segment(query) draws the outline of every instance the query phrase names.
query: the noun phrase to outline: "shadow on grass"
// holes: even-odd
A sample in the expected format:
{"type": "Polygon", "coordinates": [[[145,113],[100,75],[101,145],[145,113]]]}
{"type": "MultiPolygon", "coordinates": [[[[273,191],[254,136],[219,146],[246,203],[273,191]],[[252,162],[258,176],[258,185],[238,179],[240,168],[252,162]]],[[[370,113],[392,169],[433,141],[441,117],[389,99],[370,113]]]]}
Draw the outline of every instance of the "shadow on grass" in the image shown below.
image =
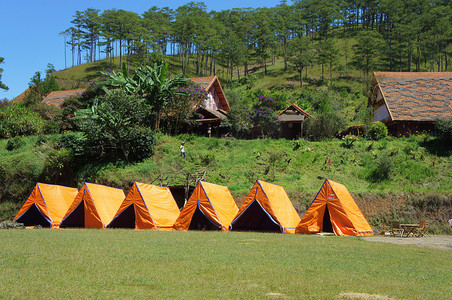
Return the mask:
{"type": "Polygon", "coordinates": [[[117,68],[116,64],[104,61],[100,62],[99,62],[92,66],[86,68],[85,71],[86,74],[84,78],[85,80],[90,81],[97,78],[101,76],[100,72],[117,68]]]}
{"type": "Polygon", "coordinates": [[[430,154],[438,156],[445,157],[452,155],[452,145],[449,141],[445,141],[438,138],[434,138],[436,139],[428,140],[422,143],[422,146],[426,148],[426,149],[430,154]]]}

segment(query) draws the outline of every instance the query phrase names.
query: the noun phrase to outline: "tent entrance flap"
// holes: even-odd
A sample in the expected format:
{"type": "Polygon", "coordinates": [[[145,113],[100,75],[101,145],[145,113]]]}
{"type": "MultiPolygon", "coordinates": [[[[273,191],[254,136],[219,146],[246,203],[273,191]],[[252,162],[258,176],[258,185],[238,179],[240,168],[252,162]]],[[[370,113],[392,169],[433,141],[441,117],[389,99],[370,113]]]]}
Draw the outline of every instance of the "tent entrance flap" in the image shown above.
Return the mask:
{"type": "Polygon", "coordinates": [[[22,223],[26,226],[32,226],[39,225],[43,227],[51,227],[51,223],[48,219],[44,217],[40,210],[39,210],[35,204],[33,204],[29,209],[18,218],[16,220],[17,222],[22,223]]]}
{"type": "Polygon", "coordinates": [[[193,215],[190,223],[189,230],[221,230],[221,226],[218,225],[204,215],[200,209],[198,205],[193,215]]]}
{"type": "Polygon", "coordinates": [[[135,209],[133,204],[131,204],[118,215],[108,226],[108,228],[135,228],[135,209]]]}
{"type": "Polygon", "coordinates": [[[233,230],[248,231],[276,232],[281,232],[281,228],[264,210],[257,200],[254,200],[246,209],[236,220],[232,225],[233,230]]]}
{"type": "Polygon", "coordinates": [[[69,227],[73,227],[84,228],[85,226],[85,218],[84,201],[81,201],[76,208],[76,209],[73,210],[71,214],[66,217],[62,222],[60,226],[62,228],[69,227]]]}
{"type": "Polygon", "coordinates": [[[325,209],[324,213],[323,218],[322,232],[334,233],[332,225],[331,220],[330,214],[328,209],[328,205],[325,205],[325,209]]]}

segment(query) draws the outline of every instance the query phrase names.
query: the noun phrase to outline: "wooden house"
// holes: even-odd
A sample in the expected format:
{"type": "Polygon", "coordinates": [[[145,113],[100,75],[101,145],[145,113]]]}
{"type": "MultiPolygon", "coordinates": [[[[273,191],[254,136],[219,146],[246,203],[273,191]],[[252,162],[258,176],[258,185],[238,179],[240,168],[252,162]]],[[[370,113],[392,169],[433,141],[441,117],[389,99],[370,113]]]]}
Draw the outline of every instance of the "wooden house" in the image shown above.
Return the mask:
{"type": "Polygon", "coordinates": [[[434,129],[435,125],[435,120],[440,119],[452,120],[452,72],[375,72],[370,96],[367,105],[374,108],[374,121],[380,121],[386,124],[391,134],[406,134],[424,131],[430,131],[434,129]]]}
{"type": "Polygon", "coordinates": [[[227,100],[219,80],[217,76],[210,76],[208,77],[203,77],[191,78],[191,80],[205,90],[207,94],[207,98],[203,102],[197,109],[198,114],[202,117],[195,120],[197,122],[201,125],[201,131],[206,132],[209,137],[213,135],[218,136],[220,135],[220,125],[227,117],[227,112],[230,108],[227,100]]]}
{"type": "Polygon", "coordinates": [[[293,103],[278,114],[277,117],[280,123],[280,138],[291,139],[295,139],[299,138],[303,136],[303,123],[306,118],[314,118],[310,114],[305,111],[295,104],[293,103]]]}

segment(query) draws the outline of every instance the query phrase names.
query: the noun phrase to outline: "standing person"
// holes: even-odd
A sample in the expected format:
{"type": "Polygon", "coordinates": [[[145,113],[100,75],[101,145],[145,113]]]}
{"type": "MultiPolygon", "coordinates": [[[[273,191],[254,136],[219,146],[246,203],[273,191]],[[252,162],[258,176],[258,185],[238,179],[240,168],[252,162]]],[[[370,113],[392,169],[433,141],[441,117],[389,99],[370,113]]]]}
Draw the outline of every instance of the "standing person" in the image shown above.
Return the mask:
{"type": "Polygon", "coordinates": [[[184,142],[182,142],[180,148],[181,153],[180,156],[183,156],[185,159],[185,155],[184,142]]]}

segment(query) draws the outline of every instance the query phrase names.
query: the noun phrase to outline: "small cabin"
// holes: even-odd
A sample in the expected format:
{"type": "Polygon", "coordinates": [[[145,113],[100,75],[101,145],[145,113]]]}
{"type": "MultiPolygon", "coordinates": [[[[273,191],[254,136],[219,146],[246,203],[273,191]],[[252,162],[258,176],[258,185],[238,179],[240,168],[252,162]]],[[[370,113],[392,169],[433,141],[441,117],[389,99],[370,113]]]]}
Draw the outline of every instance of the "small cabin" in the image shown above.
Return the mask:
{"type": "Polygon", "coordinates": [[[280,138],[291,139],[297,139],[303,137],[303,124],[306,118],[314,118],[310,114],[305,111],[295,104],[293,103],[290,105],[277,115],[280,125],[280,138]]]}
{"type": "Polygon", "coordinates": [[[190,79],[196,84],[197,84],[207,92],[207,97],[197,109],[197,111],[200,116],[196,121],[201,125],[200,131],[207,135],[208,137],[215,136],[220,136],[221,134],[220,124],[227,118],[227,112],[230,108],[227,100],[219,80],[217,76],[210,76],[208,77],[199,77],[190,79]]]}

